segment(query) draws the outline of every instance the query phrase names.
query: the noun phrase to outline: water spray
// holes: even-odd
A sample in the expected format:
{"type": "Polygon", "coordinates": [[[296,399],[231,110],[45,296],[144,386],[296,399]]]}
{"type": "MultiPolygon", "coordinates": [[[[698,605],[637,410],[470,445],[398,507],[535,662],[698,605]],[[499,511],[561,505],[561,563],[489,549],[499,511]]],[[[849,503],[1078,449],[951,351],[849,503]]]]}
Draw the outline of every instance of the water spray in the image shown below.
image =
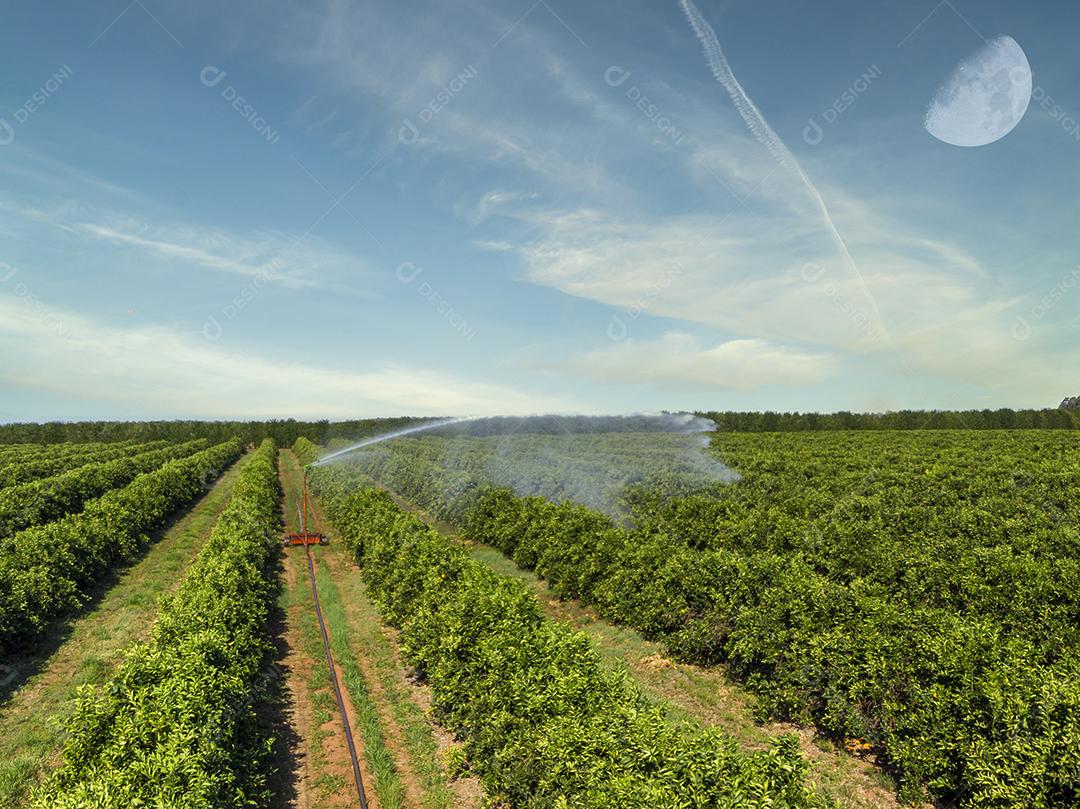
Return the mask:
{"type": "Polygon", "coordinates": [[[458,417],[448,418],[406,428],[396,431],[367,439],[332,453],[314,462],[311,466],[316,467],[324,465],[340,457],[356,450],[397,438],[421,432],[474,420],[480,417],[470,416],[472,417],[458,417]]]}
{"type": "Polygon", "coordinates": [[[319,466],[343,460],[351,452],[361,467],[372,461],[367,453],[358,452],[399,438],[438,433],[440,437],[427,447],[402,448],[406,452],[418,452],[447,474],[444,484],[448,494],[469,480],[511,489],[521,496],[539,495],[557,502],[572,500],[621,519],[626,516],[625,497],[630,488],[658,476],[664,484],[664,497],[736,482],[740,475],[705,450],[717,426],[712,420],[690,413],[661,413],[609,416],[555,415],[444,418],[371,437],[329,454],[312,465],[319,466]]]}

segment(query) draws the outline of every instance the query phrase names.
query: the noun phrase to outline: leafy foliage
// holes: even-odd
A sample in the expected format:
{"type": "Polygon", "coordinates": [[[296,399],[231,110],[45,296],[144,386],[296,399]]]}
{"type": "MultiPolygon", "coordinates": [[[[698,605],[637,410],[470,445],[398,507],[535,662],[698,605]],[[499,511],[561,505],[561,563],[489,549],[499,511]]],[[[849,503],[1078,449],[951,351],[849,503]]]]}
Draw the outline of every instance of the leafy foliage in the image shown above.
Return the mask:
{"type": "Polygon", "coordinates": [[[119,442],[47,443],[49,444],[32,443],[0,444],[0,466],[7,466],[11,464],[29,460],[41,460],[57,458],[72,454],[73,451],[89,453],[98,450],[115,449],[120,446],[127,446],[137,443],[132,441],[117,441],[119,442]]]}
{"type": "Polygon", "coordinates": [[[109,461],[90,463],[60,474],[0,489],[0,539],[4,539],[23,529],[44,524],[81,508],[83,503],[108,491],[128,483],[140,474],[154,470],[169,461],[188,456],[207,447],[206,440],[200,439],[183,444],[167,447],[109,461]]]}
{"type": "Polygon", "coordinates": [[[301,436],[295,442],[292,448],[302,466],[306,466],[315,462],[319,458],[322,453],[319,447],[305,437],[301,436]]]}
{"type": "Polygon", "coordinates": [[[243,447],[236,439],[166,464],[159,469],[136,477],[134,481],[85,504],[83,511],[46,525],[21,531],[0,546],[0,651],[6,651],[39,635],[50,619],[71,613],[82,605],[87,589],[105,573],[117,565],[129,561],[178,508],[196,499],[204,490],[204,486],[237,458],[243,447]]]}
{"type": "MultiPolygon", "coordinates": [[[[393,443],[393,451],[359,456],[354,465],[462,530],[467,537],[496,546],[522,566],[534,569],[562,596],[582,599],[610,620],[634,626],[686,661],[725,664],[760,695],[763,714],[816,725],[839,740],[860,739],[871,745],[900,777],[904,799],[934,798],[968,807],[1060,807],[1080,804],[1080,448],[1076,435],[1066,432],[914,431],[716,435],[712,446],[744,478],[711,494],[663,499],[648,490],[631,493],[637,529],[625,528],[584,507],[482,486],[480,470],[442,469],[430,440],[393,443]]],[[[344,468],[323,473],[348,478],[344,468]]]]}
{"type": "MultiPolygon", "coordinates": [[[[409,417],[352,420],[339,422],[319,421],[298,421],[294,419],[259,421],[147,421],[128,422],[110,421],[82,422],[17,423],[0,425],[0,442],[15,445],[32,443],[50,445],[62,442],[112,442],[165,440],[170,443],[179,443],[200,438],[216,444],[237,436],[246,443],[256,443],[270,436],[280,447],[289,445],[302,435],[323,444],[339,439],[355,440],[399,428],[421,420],[409,417]]],[[[0,443],[0,454],[4,451],[0,443]]]]}
{"type": "Polygon", "coordinates": [[[519,581],[499,576],[415,518],[401,511],[386,493],[347,478],[331,467],[317,469],[313,481],[328,498],[331,517],[362,565],[364,579],[386,620],[400,629],[404,655],[430,682],[441,720],[465,739],[466,754],[496,803],[524,807],[772,807],[825,807],[827,802],[808,791],[804,780],[806,765],[793,735],[778,739],[770,750],[752,754],[741,753],[733,739],[712,731],[673,725],[660,707],[647,702],[623,672],[608,672],[586,637],[544,617],[537,602],[519,581]]]}
{"type": "Polygon", "coordinates": [[[721,431],[738,432],[884,430],[982,430],[1009,429],[1080,429],[1080,415],[1060,408],[1045,408],[1037,410],[1017,410],[1003,408],[995,410],[943,411],[897,411],[882,413],[864,413],[840,412],[828,414],[789,412],[709,412],[700,414],[713,420],[721,431]]]}
{"type": "Polygon", "coordinates": [[[267,626],[272,589],[269,569],[275,557],[279,496],[275,445],[268,439],[244,465],[229,503],[176,593],[163,598],[161,612],[148,643],[132,646],[115,677],[103,689],[85,688],[79,693],[77,710],[69,722],[64,765],[36,795],[34,806],[48,809],[158,807],[221,809],[268,805],[271,796],[266,782],[270,746],[254,709],[264,700],[271,676],[262,668],[271,650],[267,626]]]}
{"type": "Polygon", "coordinates": [[[0,467],[0,487],[7,487],[59,474],[82,466],[89,463],[102,462],[163,448],[169,443],[161,440],[144,444],[137,444],[130,442],[101,446],[92,445],[88,448],[82,445],[75,445],[59,453],[36,453],[28,457],[21,458],[0,467]]]}

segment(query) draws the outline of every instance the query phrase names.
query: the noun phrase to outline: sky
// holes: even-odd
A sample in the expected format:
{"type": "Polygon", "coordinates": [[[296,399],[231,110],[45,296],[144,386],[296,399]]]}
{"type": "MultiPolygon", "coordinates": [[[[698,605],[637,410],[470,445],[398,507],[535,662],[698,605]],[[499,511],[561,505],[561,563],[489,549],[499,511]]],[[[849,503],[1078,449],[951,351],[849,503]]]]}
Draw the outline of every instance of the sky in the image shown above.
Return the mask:
{"type": "Polygon", "coordinates": [[[456,2],[113,0],[82,4],[43,1],[6,4],[0,36],[0,420],[338,417],[731,410],[874,411],[907,408],[1051,407],[1079,391],[1080,69],[1074,54],[1080,6],[1061,0],[1038,5],[969,0],[809,3],[773,0],[456,2]],[[1016,129],[991,144],[968,148],[944,143],[923,127],[931,100],[961,62],[1000,34],[1013,37],[1030,63],[1035,91],[1016,129]]]}

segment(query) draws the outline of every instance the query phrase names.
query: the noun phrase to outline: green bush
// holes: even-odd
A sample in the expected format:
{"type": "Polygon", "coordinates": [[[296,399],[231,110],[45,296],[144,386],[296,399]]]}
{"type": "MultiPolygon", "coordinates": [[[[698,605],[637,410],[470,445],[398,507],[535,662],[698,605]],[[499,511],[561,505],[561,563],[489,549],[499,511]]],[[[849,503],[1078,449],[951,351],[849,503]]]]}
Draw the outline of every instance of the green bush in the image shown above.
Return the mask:
{"type": "Polygon", "coordinates": [[[0,489],[0,541],[25,528],[41,525],[78,510],[89,500],[128,483],[138,475],[154,470],[169,461],[189,456],[206,448],[207,441],[200,439],[193,441],[107,461],[90,463],[56,475],[0,489]]]}
{"type": "Polygon", "coordinates": [[[321,449],[305,437],[302,436],[297,438],[292,448],[302,466],[307,466],[317,461],[321,454],[321,449]]]}
{"type": "Polygon", "coordinates": [[[809,791],[805,783],[806,763],[793,736],[782,737],[765,753],[741,753],[734,741],[713,731],[674,726],[659,706],[648,703],[624,673],[607,671],[586,636],[545,618],[534,597],[516,580],[498,576],[416,518],[401,511],[386,493],[366,486],[353,493],[334,485],[335,474],[321,468],[313,478],[329,505],[330,516],[362,566],[365,583],[386,620],[400,629],[404,659],[423,673],[432,688],[439,719],[462,737],[471,768],[480,775],[493,802],[522,807],[771,807],[823,807],[829,804],[809,791]]]}
{"type": "Polygon", "coordinates": [[[194,809],[225,809],[268,805],[271,796],[268,784],[270,742],[255,713],[277,672],[265,666],[272,651],[267,625],[272,594],[272,567],[278,545],[280,491],[276,471],[276,447],[268,439],[244,465],[228,504],[176,592],[163,597],[161,612],[148,642],[131,647],[114,678],[101,689],[80,689],[77,709],[69,722],[63,767],[35,794],[33,806],[43,809],[86,809],[102,807],[182,807],[194,809]]]}
{"type": "Polygon", "coordinates": [[[206,485],[228,467],[243,450],[235,439],[181,459],[171,461],[155,471],[140,475],[132,482],[85,504],[83,511],[49,524],[21,531],[0,545],[0,651],[7,651],[38,636],[50,619],[69,614],[82,606],[88,589],[108,571],[130,559],[150,541],[150,534],[163,527],[174,512],[203,494],[206,485]]]}
{"type": "MultiPolygon", "coordinates": [[[[914,800],[936,799],[966,807],[1058,807],[1080,805],[1080,498],[1080,457],[1076,435],[1068,432],[909,432],[716,434],[712,448],[743,475],[739,482],[704,495],[665,497],[662,489],[630,489],[627,498],[637,526],[620,525],[579,505],[553,502],[484,486],[488,450],[479,441],[405,440],[355,459],[352,466],[322,473],[346,481],[364,472],[439,517],[452,520],[465,537],[492,545],[545,578],[558,594],[591,603],[606,619],[638,628],[684,661],[722,665],[759,694],[762,715],[812,724],[839,742],[862,739],[899,775],[902,798],[914,800]]],[[[558,493],[557,467],[548,490],[558,493]]],[[[612,438],[615,452],[630,439],[612,438]]]]}

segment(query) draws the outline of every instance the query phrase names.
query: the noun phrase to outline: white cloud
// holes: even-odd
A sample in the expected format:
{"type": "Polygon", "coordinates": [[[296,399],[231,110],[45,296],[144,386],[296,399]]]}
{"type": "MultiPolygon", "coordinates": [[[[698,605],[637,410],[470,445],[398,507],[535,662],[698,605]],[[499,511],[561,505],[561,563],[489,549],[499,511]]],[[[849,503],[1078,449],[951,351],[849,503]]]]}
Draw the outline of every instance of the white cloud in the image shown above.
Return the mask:
{"type": "Polygon", "coordinates": [[[283,362],[275,358],[239,354],[207,340],[190,338],[168,329],[155,327],[125,329],[106,325],[70,312],[50,311],[47,317],[24,298],[0,295],[0,325],[5,357],[0,379],[9,390],[34,389],[70,396],[76,391],[80,400],[114,404],[118,411],[150,416],[262,418],[266,417],[343,418],[402,413],[425,415],[565,412],[581,410],[572,402],[501,385],[467,381],[446,373],[394,363],[364,371],[283,362]]]}
{"type": "MultiPolygon", "coordinates": [[[[798,218],[777,214],[765,220],[742,211],[727,219],[694,215],[649,220],[618,216],[597,210],[537,211],[518,217],[538,236],[514,242],[530,281],[618,308],[623,321],[635,328],[626,312],[699,323],[747,340],[813,346],[851,367],[867,362],[888,373],[897,373],[917,384],[934,377],[970,383],[1012,401],[1037,403],[1058,397],[1064,367],[1077,370],[1075,356],[1052,348],[1043,339],[1017,340],[1014,333],[1021,296],[1002,288],[964,249],[907,233],[902,224],[879,217],[869,208],[847,200],[839,207],[855,226],[851,249],[859,255],[862,274],[880,304],[881,320],[876,317],[857,281],[841,267],[826,238],[804,228],[798,218]],[[775,228],[784,228],[788,238],[783,244],[771,236],[775,228]],[[891,347],[884,337],[883,322],[892,338],[891,347]]],[[[708,365],[709,357],[694,354],[694,359],[708,365]]]]}
{"type": "Polygon", "coordinates": [[[320,237],[310,234],[305,237],[266,229],[243,233],[212,226],[166,221],[153,222],[147,219],[70,201],[56,207],[45,209],[0,199],[0,208],[29,223],[55,228],[79,239],[108,244],[122,251],[134,251],[167,267],[196,268],[257,278],[292,288],[331,286],[342,277],[372,276],[372,272],[362,261],[325,243],[320,237]]]}
{"type": "Polygon", "coordinates": [[[209,231],[166,234],[156,228],[156,238],[92,223],[79,222],[69,226],[72,231],[117,245],[135,248],[164,259],[221,271],[263,278],[296,287],[311,286],[316,282],[309,277],[310,268],[306,267],[284,271],[285,263],[281,256],[290,246],[265,237],[257,241],[228,238],[219,232],[209,231]]]}
{"type": "Polygon", "coordinates": [[[4,160],[0,160],[0,173],[33,182],[36,189],[48,188],[68,195],[74,186],[89,193],[102,194],[113,198],[122,199],[128,203],[146,204],[146,198],[136,191],[109,181],[36,150],[17,143],[4,148],[4,160]]]}
{"type": "Polygon", "coordinates": [[[818,384],[835,371],[835,362],[828,355],[803,351],[761,340],[745,339],[732,340],[706,348],[692,335],[670,331],[658,340],[646,342],[630,339],[587,354],[574,365],[580,373],[605,381],[703,386],[729,390],[752,391],[767,385],[799,387],[818,384]]]}
{"type": "MultiPolygon", "coordinates": [[[[487,29],[506,30],[495,10],[466,19],[457,11],[427,17],[414,29],[404,30],[401,17],[348,10],[343,0],[311,12],[306,32],[284,58],[324,71],[336,91],[390,133],[466,62],[481,65],[477,83],[439,112],[405,159],[420,154],[443,161],[451,174],[463,166],[482,168],[482,185],[454,213],[484,230],[473,246],[519,257],[531,282],[622,309],[703,324],[733,338],[725,347],[803,345],[845,367],[866,363],[919,385],[936,376],[970,381],[986,390],[1013,392],[1023,402],[1047,397],[1060,385],[1062,354],[1012,337],[1018,294],[1005,272],[990,273],[964,244],[966,218],[951,218],[939,229],[916,228],[891,211],[927,209],[924,190],[897,186],[874,198],[839,187],[843,156],[838,151],[795,149],[815,182],[786,166],[746,132],[745,123],[702,70],[698,79],[664,71],[661,58],[643,54],[630,79],[687,135],[679,145],[658,137],[655,122],[626,96],[626,88],[606,85],[602,66],[560,58],[577,47],[563,30],[548,38],[542,25],[523,24],[513,33],[514,48],[529,47],[529,62],[505,61],[506,49],[492,55],[487,29]]],[[[657,41],[696,50],[690,30],[659,27],[657,41]]],[[[682,348],[681,355],[706,364],[718,361],[706,348],[682,348]]]]}
{"type": "Polygon", "coordinates": [[[505,208],[517,202],[537,199],[540,195],[536,193],[527,193],[498,189],[492,189],[482,195],[478,201],[474,203],[462,201],[455,205],[454,210],[455,214],[473,226],[480,224],[494,214],[498,214],[505,208]]]}

